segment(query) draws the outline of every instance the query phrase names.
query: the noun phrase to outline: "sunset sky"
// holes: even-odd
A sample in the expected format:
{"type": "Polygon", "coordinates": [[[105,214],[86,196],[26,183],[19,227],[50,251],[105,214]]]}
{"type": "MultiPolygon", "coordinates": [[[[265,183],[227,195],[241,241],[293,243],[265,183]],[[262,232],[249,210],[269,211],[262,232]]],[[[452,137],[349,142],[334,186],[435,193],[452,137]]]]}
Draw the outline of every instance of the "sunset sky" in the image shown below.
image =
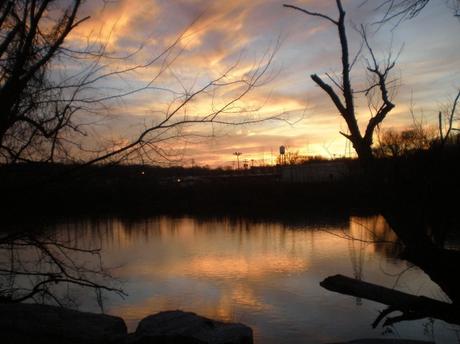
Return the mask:
{"type": "MultiPolygon", "coordinates": [[[[146,68],[123,74],[121,78],[105,80],[101,87],[115,91],[136,89],[147,85],[155,87],[112,102],[99,135],[108,141],[126,142],[143,128],[161,118],[160,112],[179,99],[173,95],[191,91],[219,76],[232,65],[236,65],[228,79],[235,80],[251,74],[257,67],[261,68],[274,51],[274,56],[269,68],[260,81],[262,85],[254,89],[227,114],[232,121],[254,120],[279,115],[288,121],[273,120],[244,126],[188,126],[180,132],[182,139],[167,142],[166,150],[176,152],[184,165],[189,166],[193,159],[196,165],[229,166],[235,158],[231,154],[237,150],[243,153],[242,159],[269,160],[277,154],[279,145],[286,145],[289,151],[308,155],[339,156],[346,154],[345,140],[339,133],[340,129],[346,131],[345,124],[326,95],[314,83],[308,75],[340,72],[340,56],[336,29],[331,23],[282,7],[283,1],[274,0],[232,1],[186,0],[120,0],[103,5],[102,1],[86,1],[79,17],[90,15],[90,19],[75,29],[68,38],[67,46],[81,47],[90,42],[107,42],[106,53],[118,57],[136,53],[127,59],[111,59],[110,68],[117,70],[144,63],[157,56],[180,36],[180,40],[167,58],[167,66],[153,83],[149,84],[164,64],[164,59],[146,68]],[[238,115],[237,109],[252,110],[238,115]]],[[[344,4],[348,19],[348,32],[352,56],[360,44],[360,37],[352,27],[367,23],[371,43],[379,58],[385,58],[389,50],[400,55],[392,75],[395,108],[384,122],[384,128],[403,128],[411,125],[412,120],[409,109],[412,102],[418,120],[426,124],[436,124],[437,111],[448,103],[460,86],[460,22],[443,1],[432,1],[419,16],[394,27],[393,22],[383,26],[373,25],[384,13],[375,9],[380,1],[372,0],[361,6],[363,0],[347,0],[344,4]]],[[[230,87],[213,94],[203,94],[187,107],[187,114],[204,114],[237,94],[238,90],[230,87]]],[[[337,17],[335,1],[306,0],[286,2],[337,17]]],[[[366,81],[363,72],[366,63],[363,56],[353,68],[352,81],[357,89],[366,81]]],[[[357,100],[361,128],[369,117],[366,100],[357,100]]]]}

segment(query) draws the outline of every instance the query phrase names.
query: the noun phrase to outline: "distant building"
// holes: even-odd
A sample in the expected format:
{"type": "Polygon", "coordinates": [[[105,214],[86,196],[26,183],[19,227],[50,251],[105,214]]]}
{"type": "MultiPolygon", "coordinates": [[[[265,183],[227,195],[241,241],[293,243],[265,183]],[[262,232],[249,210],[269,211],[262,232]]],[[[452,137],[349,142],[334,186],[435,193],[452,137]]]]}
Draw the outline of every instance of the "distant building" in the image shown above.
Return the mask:
{"type": "Polygon", "coordinates": [[[342,161],[325,161],[323,162],[313,162],[300,165],[290,165],[281,167],[281,181],[287,183],[299,183],[320,182],[335,181],[343,179],[351,175],[350,165],[342,161]]]}

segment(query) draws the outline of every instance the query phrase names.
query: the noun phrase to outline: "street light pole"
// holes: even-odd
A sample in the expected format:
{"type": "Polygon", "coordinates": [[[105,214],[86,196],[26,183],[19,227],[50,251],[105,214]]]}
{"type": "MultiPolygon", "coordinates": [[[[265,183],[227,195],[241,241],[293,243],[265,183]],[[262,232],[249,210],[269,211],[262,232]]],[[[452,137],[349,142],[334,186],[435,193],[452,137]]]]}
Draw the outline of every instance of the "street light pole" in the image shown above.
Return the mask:
{"type": "Polygon", "coordinates": [[[239,163],[239,156],[243,153],[236,151],[238,152],[234,152],[233,155],[235,155],[237,160],[237,170],[241,169],[240,168],[239,163]]]}

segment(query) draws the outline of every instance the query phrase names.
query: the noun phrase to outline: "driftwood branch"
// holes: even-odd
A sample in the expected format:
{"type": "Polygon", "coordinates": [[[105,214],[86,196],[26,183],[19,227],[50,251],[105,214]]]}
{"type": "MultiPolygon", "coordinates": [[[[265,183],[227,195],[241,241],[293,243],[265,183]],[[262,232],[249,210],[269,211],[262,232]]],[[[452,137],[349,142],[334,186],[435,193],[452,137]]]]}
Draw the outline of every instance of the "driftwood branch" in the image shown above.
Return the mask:
{"type": "Polygon", "coordinates": [[[387,318],[383,325],[387,326],[400,321],[418,319],[428,317],[432,317],[454,324],[460,324],[460,309],[453,304],[446,303],[423,296],[416,296],[392,289],[340,275],[337,275],[328,277],[319,284],[323,287],[328,290],[381,303],[390,307],[383,311],[373,323],[373,327],[376,327],[384,317],[396,311],[402,312],[403,315],[391,318],[387,318]]]}

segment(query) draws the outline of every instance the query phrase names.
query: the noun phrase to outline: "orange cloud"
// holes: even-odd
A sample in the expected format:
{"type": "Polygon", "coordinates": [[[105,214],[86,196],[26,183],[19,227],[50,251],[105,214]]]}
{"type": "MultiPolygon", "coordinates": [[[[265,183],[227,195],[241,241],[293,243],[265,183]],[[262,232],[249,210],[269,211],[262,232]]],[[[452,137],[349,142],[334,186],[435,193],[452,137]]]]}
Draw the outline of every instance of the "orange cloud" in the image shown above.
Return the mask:
{"type": "MultiPolygon", "coordinates": [[[[224,1],[193,0],[162,1],[142,0],[136,1],[122,0],[117,2],[87,1],[80,16],[91,15],[91,19],[81,24],[70,35],[67,44],[83,48],[88,44],[107,44],[107,52],[114,56],[125,56],[137,51],[131,58],[120,60],[103,60],[107,70],[121,70],[155,62],[131,72],[102,81],[98,85],[100,92],[120,92],[148,87],[141,92],[124,98],[110,107],[110,117],[113,122],[110,134],[104,133],[108,129],[100,129],[100,137],[117,137],[132,138],[145,125],[157,122],[182,101],[184,97],[227,71],[230,66],[234,66],[224,80],[229,82],[245,78],[256,70],[264,56],[281,41],[262,86],[253,90],[242,99],[232,104],[221,117],[234,121],[271,117],[282,113],[295,122],[294,126],[281,122],[270,121],[252,126],[226,128],[210,126],[187,126],[180,131],[202,139],[183,138],[175,145],[179,151],[185,146],[189,158],[200,164],[229,165],[228,153],[233,149],[245,150],[249,158],[260,159],[282,144],[287,144],[294,150],[309,154],[344,155],[346,142],[337,132],[347,129],[327,95],[312,82],[310,74],[340,73],[340,53],[336,31],[329,22],[284,8],[281,1],[224,1]],[[178,38],[177,44],[165,54],[161,55],[178,38]],[[213,136],[214,140],[205,142],[206,136],[213,136]]],[[[425,24],[416,17],[407,29],[393,32],[384,26],[372,41],[379,53],[386,51],[386,44],[394,34],[396,45],[403,41],[410,42],[398,62],[399,69],[394,76],[402,79],[394,98],[397,106],[384,122],[384,126],[403,128],[412,123],[407,111],[411,96],[417,102],[416,107],[425,111],[429,120],[434,119],[436,109],[456,85],[460,71],[460,53],[449,35],[441,34],[447,30],[457,33],[459,26],[447,21],[451,16],[447,10],[445,16],[430,16],[434,32],[422,38],[416,35],[425,24]],[[435,53],[428,50],[429,45],[435,47],[435,53]]],[[[242,89],[242,85],[233,84],[219,90],[202,94],[178,114],[189,118],[211,113],[236,97],[242,89]]],[[[353,0],[346,4],[349,19],[359,23],[372,21],[376,15],[371,6],[358,6],[357,1],[353,0]]],[[[337,11],[333,2],[308,0],[293,3],[336,17],[337,11]]],[[[365,85],[366,79],[363,70],[364,61],[359,59],[352,72],[353,86],[358,89],[365,85]]],[[[367,100],[356,95],[359,125],[363,128],[369,119],[367,100]]],[[[359,48],[359,36],[349,28],[351,54],[359,48]]]]}

